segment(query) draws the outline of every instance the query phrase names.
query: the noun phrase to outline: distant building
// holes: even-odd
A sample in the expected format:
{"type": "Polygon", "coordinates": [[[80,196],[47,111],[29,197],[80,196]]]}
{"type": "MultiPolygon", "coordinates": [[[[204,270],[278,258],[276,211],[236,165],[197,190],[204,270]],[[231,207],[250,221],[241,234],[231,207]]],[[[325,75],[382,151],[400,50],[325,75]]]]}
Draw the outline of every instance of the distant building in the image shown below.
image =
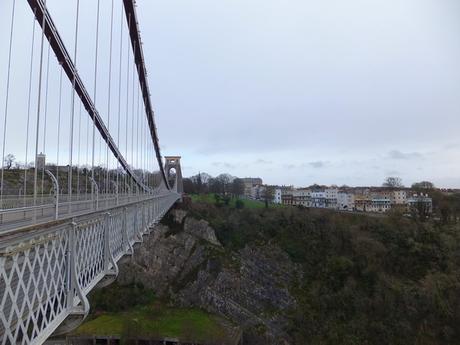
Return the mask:
{"type": "Polygon", "coordinates": [[[325,191],[321,190],[317,191],[312,191],[311,194],[311,205],[312,207],[321,208],[325,208],[326,206],[326,195],[325,191]]]}
{"type": "Polygon", "coordinates": [[[337,209],[340,210],[344,210],[353,211],[355,207],[355,198],[354,194],[346,191],[339,191],[337,194],[337,209]]]}
{"type": "Polygon", "coordinates": [[[407,205],[408,211],[422,211],[427,214],[433,213],[432,212],[432,198],[431,198],[426,194],[420,193],[422,194],[414,194],[408,198],[407,199],[407,205]]]}
{"type": "Polygon", "coordinates": [[[393,193],[392,200],[393,204],[400,205],[406,204],[407,200],[407,192],[404,190],[394,190],[393,193]]]}
{"type": "Polygon", "coordinates": [[[266,187],[262,185],[253,185],[255,186],[251,187],[251,191],[249,195],[249,198],[255,200],[261,200],[265,198],[265,195],[266,187]]]}
{"type": "Polygon", "coordinates": [[[248,198],[253,198],[255,191],[254,192],[254,187],[259,186],[263,184],[263,182],[261,178],[242,178],[241,180],[243,181],[244,187],[244,196],[248,198]]]}
{"type": "Polygon", "coordinates": [[[336,209],[337,207],[337,203],[338,189],[336,188],[327,188],[324,190],[325,198],[325,207],[327,208],[336,209]]]}
{"type": "Polygon", "coordinates": [[[294,204],[293,191],[294,190],[287,189],[282,191],[281,200],[282,198],[282,204],[285,205],[292,205],[294,204]]]}
{"type": "Polygon", "coordinates": [[[371,202],[366,211],[371,212],[384,213],[391,209],[391,199],[385,196],[379,195],[374,195],[371,200],[371,202]]]}
{"type": "Polygon", "coordinates": [[[299,206],[310,207],[311,205],[311,190],[307,189],[297,189],[292,192],[293,198],[293,205],[299,206]]]}
{"type": "Polygon", "coordinates": [[[45,169],[46,161],[46,155],[42,153],[38,153],[36,157],[36,168],[37,170],[41,170],[45,169]]]}
{"type": "Polygon", "coordinates": [[[357,194],[359,195],[355,195],[355,208],[357,211],[361,211],[365,212],[370,210],[372,202],[372,201],[369,195],[363,194],[357,194]]]}
{"type": "Polygon", "coordinates": [[[273,198],[273,203],[276,204],[281,204],[282,202],[282,189],[280,188],[275,188],[273,198]]]}

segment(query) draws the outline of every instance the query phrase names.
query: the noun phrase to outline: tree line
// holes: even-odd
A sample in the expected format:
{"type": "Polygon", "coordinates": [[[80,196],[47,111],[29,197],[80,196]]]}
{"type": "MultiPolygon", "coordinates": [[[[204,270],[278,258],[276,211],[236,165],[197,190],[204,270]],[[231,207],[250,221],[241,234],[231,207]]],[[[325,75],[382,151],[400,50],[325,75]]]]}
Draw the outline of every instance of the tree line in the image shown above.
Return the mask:
{"type": "Polygon", "coordinates": [[[188,194],[206,194],[211,193],[231,196],[236,197],[240,197],[244,195],[244,183],[242,179],[228,174],[221,174],[216,177],[213,177],[205,173],[201,173],[188,178],[184,178],[183,181],[184,192],[188,194]]]}

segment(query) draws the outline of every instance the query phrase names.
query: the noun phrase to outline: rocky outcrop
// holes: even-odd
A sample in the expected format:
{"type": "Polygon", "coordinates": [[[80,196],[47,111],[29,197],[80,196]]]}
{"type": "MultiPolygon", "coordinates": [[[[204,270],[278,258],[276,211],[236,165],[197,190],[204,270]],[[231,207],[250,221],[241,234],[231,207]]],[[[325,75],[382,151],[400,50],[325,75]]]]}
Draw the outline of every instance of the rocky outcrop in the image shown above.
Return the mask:
{"type": "Polygon", "coordinates": [[[132,257],[124,259],[119,266],[120,271],[118,280],[120,284],[141,283],[146,287],[154,290],[158,296],[165,295],[171,292],[171,288],[186,275],[197,267],[200,267],[205,259],[205,255],[203,246],[197,246],[198,239],[184,232],[168,236],[169,227],[162,225],[158,225],[150,236],[145,238],[144,242],[140,246],[134,253],[132,257]]]}
{"type": "Polygon", "coordinates": [[[296,306],[296,301],[289,292],[289,287],[300,278],[300,270],[289,259],[287,255],[276,246],[247,247],[237,252],[228,252],[221,246],[213,230],[206,221],[187,217],[182,210],[173,210],[169,217],[177,224],[181,223],[177,229],[174,225],[167,226],[163,224],[157,225],[150,236],[146,237],[143,242],[130,258],[124,259],[120,265],[119,283],[139,282],[152,289],[159,295],[167,295],[183,306],[197,306],[217,314],[223,315],[242,327],[257,327],[269,335],[273,343],[279,343],[283,340],[290,340],[285,331],[287,320],[286,314],[296,306]]]}
{"type": "Polygon", "coordinates": [[[224,315],[244,326],[261,324],[275,334],[281,334],[286,323],[284,313],[295,307],[296,302],[289,292],[288,287],[297,277],[297,273],[294,267],[285,254],[276,247],[270,246],[257,248],[246,247],[233,256],[233,260],[240,263],[239,268],[231,265],[222,268],[217,276],[208,269],[200,270],[196,280],[192,282],[185,288],[179,292],[178,297],[182,303],[205,306],[210,311],[224,315]]]}

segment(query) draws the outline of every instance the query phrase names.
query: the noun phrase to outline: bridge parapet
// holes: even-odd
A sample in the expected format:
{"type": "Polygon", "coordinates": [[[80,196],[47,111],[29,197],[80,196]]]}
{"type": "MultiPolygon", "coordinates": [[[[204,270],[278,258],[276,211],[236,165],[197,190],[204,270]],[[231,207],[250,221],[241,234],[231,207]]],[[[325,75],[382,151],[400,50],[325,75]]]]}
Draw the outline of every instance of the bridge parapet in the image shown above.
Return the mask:
{"type": "Polygon", "coordinates": [[[142,241],[142,236],[150,232],[151,226],[158,222],[174,203],[180,198],[180,194],[168,192],[106,211],[96,212],[69,220],[63,220],[26,228],[0,236],[0,344],[42,344],[51,334],[65,333],[78,326],[88,314],[89,304],[86,296],[94,287],[106,285],[114,280],[118,273],[117,263],[123,255],[132,253],[134,243],[142,241]]]}

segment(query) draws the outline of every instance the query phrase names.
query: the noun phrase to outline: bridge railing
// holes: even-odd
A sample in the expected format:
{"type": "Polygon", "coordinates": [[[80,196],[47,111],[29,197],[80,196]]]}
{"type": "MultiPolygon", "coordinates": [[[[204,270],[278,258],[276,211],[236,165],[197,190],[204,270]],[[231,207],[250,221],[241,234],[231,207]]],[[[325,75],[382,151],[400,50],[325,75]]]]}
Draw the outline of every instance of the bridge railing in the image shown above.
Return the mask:
{"type": "Polygon", "coordinates": [[[80,215],[89,212],[107,209],[136,201],[144,200],[150,198],[152,194],[125,194],[119,195],[109,194],[98,198],[90,199],[91,195],[85,197],[73,198],[71,202],[60,200],[57,204],[54,199],[47,200],[48,203],[35,206],[22,207],[0,210],[0,233],[23,226],[30,224],[42,223],[47,221],[60,219],[67,217],[80,215]]]}
{"type": "MultiPolygon", "coordinates": [[[[42,196],[38,196],[36,200],[34,202],[34,199],[33,195],[27,196],[7,195],[3,195],[2,205],[1,203],[0,211],[3,210],[28,207],[33,207],[35,202],[36,205],[37,206],[44,205],[53,204],[56,198],[56,197],[52,195],[42,196]]],[[[72,201],[74,202],[81,201],[85,201],[90,200],[95,198],[95,194],[91,195],[90,193],[82,193],[78,194],[75,194],[70,197],[66,194],[59,194],[59,201],[60,203],[72,201]]],[[[117,197],[116,193],[101,193],[98,197],[99,200],[110,199],[117,197]]],[[[131,195],[127,193],[117,195],[120,196],[118,197],[125,196],[131,195]]]]}
{"type": "Polygon", "coordinates": [[[107,210],[96,212],[68,220],[63,220],[27,228],[4,235],[0,235],[0,345],[15,344],[41,344],[54,332],[66,332],[77,326],[86,316],[89,310],[89,305],[86,295],[97,285],[103,286],[115,279],[118,272],[117,262],[123,255],[132,253],[134,243],[142,241],[142,235],[149,232],[152,225],[159,221],[172,205],[180,198],[179,194],[168,192],[107,210]]]}

